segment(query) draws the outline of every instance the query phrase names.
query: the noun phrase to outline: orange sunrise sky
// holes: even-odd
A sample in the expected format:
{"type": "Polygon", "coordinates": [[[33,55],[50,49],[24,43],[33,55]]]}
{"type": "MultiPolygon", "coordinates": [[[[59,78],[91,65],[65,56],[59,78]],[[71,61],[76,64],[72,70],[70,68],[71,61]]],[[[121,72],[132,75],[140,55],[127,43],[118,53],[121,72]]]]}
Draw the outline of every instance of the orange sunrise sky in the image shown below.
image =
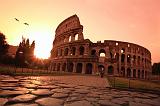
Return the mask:
{"type": "Polygon", "coordinates": [[[150,50],[152,54],[152,62],[160,62],[160,0],[0,0],[0,32],[6,34],[7,42],[12,45],[18,45],[22,38],[22,35],[27,38],[30,38],[31,41],[36,40],[36,46],[35,53],[37,57],[49,57],[51,48],[52,48],[52,43],[54,39],[56,27],[65,19],[72,15],[76,14],[80,19],[81,24],[84,26],[84,37],[89,39],[94,42],[101,40],[101,41],[106,40],[117,40],[129,42],[138,44],[150,50]],[[29,26],[22,24],[26,22],[30,25],[29,26]],[[15,18],[19,19],[19,22],[14,19],[15,18]]]}

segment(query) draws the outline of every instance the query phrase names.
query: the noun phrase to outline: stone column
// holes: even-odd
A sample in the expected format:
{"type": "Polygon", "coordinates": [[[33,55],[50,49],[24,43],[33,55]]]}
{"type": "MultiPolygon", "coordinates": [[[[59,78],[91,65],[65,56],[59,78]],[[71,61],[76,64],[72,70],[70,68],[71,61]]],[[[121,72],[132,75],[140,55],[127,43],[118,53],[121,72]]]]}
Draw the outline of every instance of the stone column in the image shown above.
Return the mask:
{"type": "Polygon", "coordinates": [[[71,37],[71,42],[75,40],[75,35],[72,34],[71,37]]]}
{"type": "Polygon", "coordinates": [[[82,74],[85,74],[86,64],[87,63],[83,63],[82,70],[82,74]]]}
{"type": "Polygon", "coordinates": [[[133,69],[131,67],[131,76],[133,79],[133,69]]]}
{"type": "Polygon", "coordinates": [[[96,68],[96,63],[93,63],[93,69],[92,74],[95,75],[97,71],[96,68]]]}
{"type": "Polygon", "coordinates": [[[76,67],[77,65],[74,61],[73,66],[73,72],[76,72],[76,67]]]}

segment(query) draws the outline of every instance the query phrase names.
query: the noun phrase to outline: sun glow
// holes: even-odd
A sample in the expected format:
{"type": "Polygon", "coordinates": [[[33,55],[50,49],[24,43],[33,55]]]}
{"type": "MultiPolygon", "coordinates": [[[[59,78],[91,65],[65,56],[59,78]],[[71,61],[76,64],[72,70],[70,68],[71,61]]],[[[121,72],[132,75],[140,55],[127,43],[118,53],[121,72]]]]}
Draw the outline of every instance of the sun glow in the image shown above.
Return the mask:
{"type": "Polygon", "coordinates": [[[52,46],[53,38],[53,34],[52,32],[48,30],[44,30],[43,28],[43,30],[39,29],[38,31],[31,31],[31,33],[29,37],[30,39],[35,40],[35,46],[34,55],[38,58],[46,59],[50,57],[50,53],[52,46]]]}

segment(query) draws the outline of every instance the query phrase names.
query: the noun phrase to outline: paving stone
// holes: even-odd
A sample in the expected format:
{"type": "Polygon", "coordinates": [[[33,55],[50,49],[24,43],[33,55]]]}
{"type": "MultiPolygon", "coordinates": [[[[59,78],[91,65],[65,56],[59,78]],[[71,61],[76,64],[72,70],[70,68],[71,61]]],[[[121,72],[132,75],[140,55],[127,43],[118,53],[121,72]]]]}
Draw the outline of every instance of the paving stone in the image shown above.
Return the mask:
{"type": "Polygon", "coordinates": [[[92,97],[93,98],[89,97],[89,99],[87,96],[86,100],[90,102],[96,102],[98,100],[96,98],[92,97]]]}
{"type": "Polygon", "coordinates": [[[38,90],[31,91],[31,93],[39,96],[50,95],[54,93],[47,89],[36,89],[38,90]]]}
{"type": "Polygon", "coordinates": [[[57,85],[62,87],[65,88],[74,88],[75,86],[76,85],[66,84],[57,84],[57,85]]]}
{"type": "Polygon", "coordinates": [[[6,90],[2,90],[0,93],[0,97],[14,96],[28,93],[28,91],[16,91],[6,90]]]}
{"type": "Polygon", "coordinates": [[[95,93],[89,93],[85,96],[90,97],[99,98],[101,96],[95,93]]]}
{"type": "Polygon", "coordinates": [[[20,80],[14,79],[8,79],[6,80],[1,80],[1,82],[14,83],[16,83],[20,80]]]}
{"type": "Polygon", "coordinates": [[[85,94],[89,93],[89,90],[83,89],[76,89],[75,92],[83,94],[85,94]]]}
{"type": "Polygon", "coordinates": [[[134,102],[129,102],[129,106],[152,106],[148,104],[146,104],[138,103],[134,102]]]}
{"type": "Polygon", "coordinates": [[[0,106],[3,106],[6,102],[7,104],[8,99],[4,98],[0,98],[0,106]]]}
{"type": "Polygon", "coordinates": [[[75,96],[79,96],[81,94],[77,93],[73,93],[75,92],[72,93],[68,96],[72,97],[75,96]]]}
{"type": "Polygon", "coordinates": [[[1,82],[0,87],[15,87],[20,86],[16,83],[2,83],[1,82]]]}
{"type": "Polygon", "coordinates": [[[101,105],[99,106],[121,106],[119,105],[114,103],[108,100],[99,100],[99,102],[97,102],[101,105]]]}
{"type": "Polygon", "coordinates": [[[55,93],[50,97],[59,98],[64,98],[68,97],[68,94],[60,93],[55,93]]]}
{"type": "Polygon", "coordinates": [[[111,102],[114,102],[112,103],[123,105],[127,103],[127,101],[123,101],[123,99],[118,99],[120,98],[116,99],[112,99],[111,102]]]}
{"type": "Polygon", "coordinates": [[[72,97],[68,97],[66,101],[67,102],[68,102],[80,101],[82,99],[78,96],[74,96],[72,97]]]}
{"type": "Polygon", "coordinates": [[[43,86],[39,86],[36,88],[43,89],[53,89],[58,88],[58,86],[52,85],[41,85],[43,86]]]}
{"type": "Polygon", "coordinates": [[[55,93],[67,93],[67,94],[71,92],[70,90],[60,89],[52,89],[51,91],[55,93]]]}
{"type": "Polygon", "coordinates": [[[64,104],[64,106],[94,106],[89,102],[84,100],[82,101],[76,101],[69,104],[64,104]]]}
{"type": "Polygon", "coordinates": [[[30,89],[36,89],[37,87],[37,85],[33,84],[26,84],[24,85],[23,86],[30,89]]]}
{"type": "Polygon", "coordinates": [[[16,104],[8,105],[9,106],[39,106],[39,105],[35,103],[31,104],[27,103],[20,103],[16,104]]]}
{"type": "Polygon", "coordinates": [[[23,94],[25,95],[20,95],[13,98],[8,101],[13,102],[17,102],[15,103],[22,102],[28,102],[36,98],[37,96],[30,94],[23,94]]]}
{"type": "Polygon", "coordinates": [[[103,100],[111,100],[113,97],[112,96],[104,95],[100,95],[100,99],[103,100]]]}
{"type": "Polygon", "coordinates": [[[5,90],[14,90],[18,88],[16,87],[0,87],[0,89],[5,90]]]}
{"type": "Polygon", "coordinates": [[[46,98],[42,98],[35,101],[37,103],[43,106],[63,106],[64,100],[53,98],[48,97],[46,98]]]}

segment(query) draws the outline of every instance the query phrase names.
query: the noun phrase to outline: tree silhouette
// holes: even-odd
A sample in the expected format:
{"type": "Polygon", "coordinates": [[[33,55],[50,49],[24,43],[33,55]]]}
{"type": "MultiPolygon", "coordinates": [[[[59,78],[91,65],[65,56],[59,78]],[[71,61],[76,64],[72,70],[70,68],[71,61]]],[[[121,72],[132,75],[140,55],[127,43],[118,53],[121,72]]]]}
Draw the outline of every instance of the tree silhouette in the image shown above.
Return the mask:
{"type": "Polygon", "coordinates": [[[6,38],[4,34],[0,32],[0,62],[2,62],[7,55],[9,46],[7,42],[6,43],[6,38]]]}
{"type": "Polygon", "coordinates": [[[32,64],[34,57],[34,50],[35,46],[35,42],[34,40],[30,46],[29,39],[26,40],[26,39],[22,37],[22,42],[20,42],[19,46],[16,52],[15,61],[16,59],[16,65],[19,66],[30,66],[28,65],[32,64]]]}

